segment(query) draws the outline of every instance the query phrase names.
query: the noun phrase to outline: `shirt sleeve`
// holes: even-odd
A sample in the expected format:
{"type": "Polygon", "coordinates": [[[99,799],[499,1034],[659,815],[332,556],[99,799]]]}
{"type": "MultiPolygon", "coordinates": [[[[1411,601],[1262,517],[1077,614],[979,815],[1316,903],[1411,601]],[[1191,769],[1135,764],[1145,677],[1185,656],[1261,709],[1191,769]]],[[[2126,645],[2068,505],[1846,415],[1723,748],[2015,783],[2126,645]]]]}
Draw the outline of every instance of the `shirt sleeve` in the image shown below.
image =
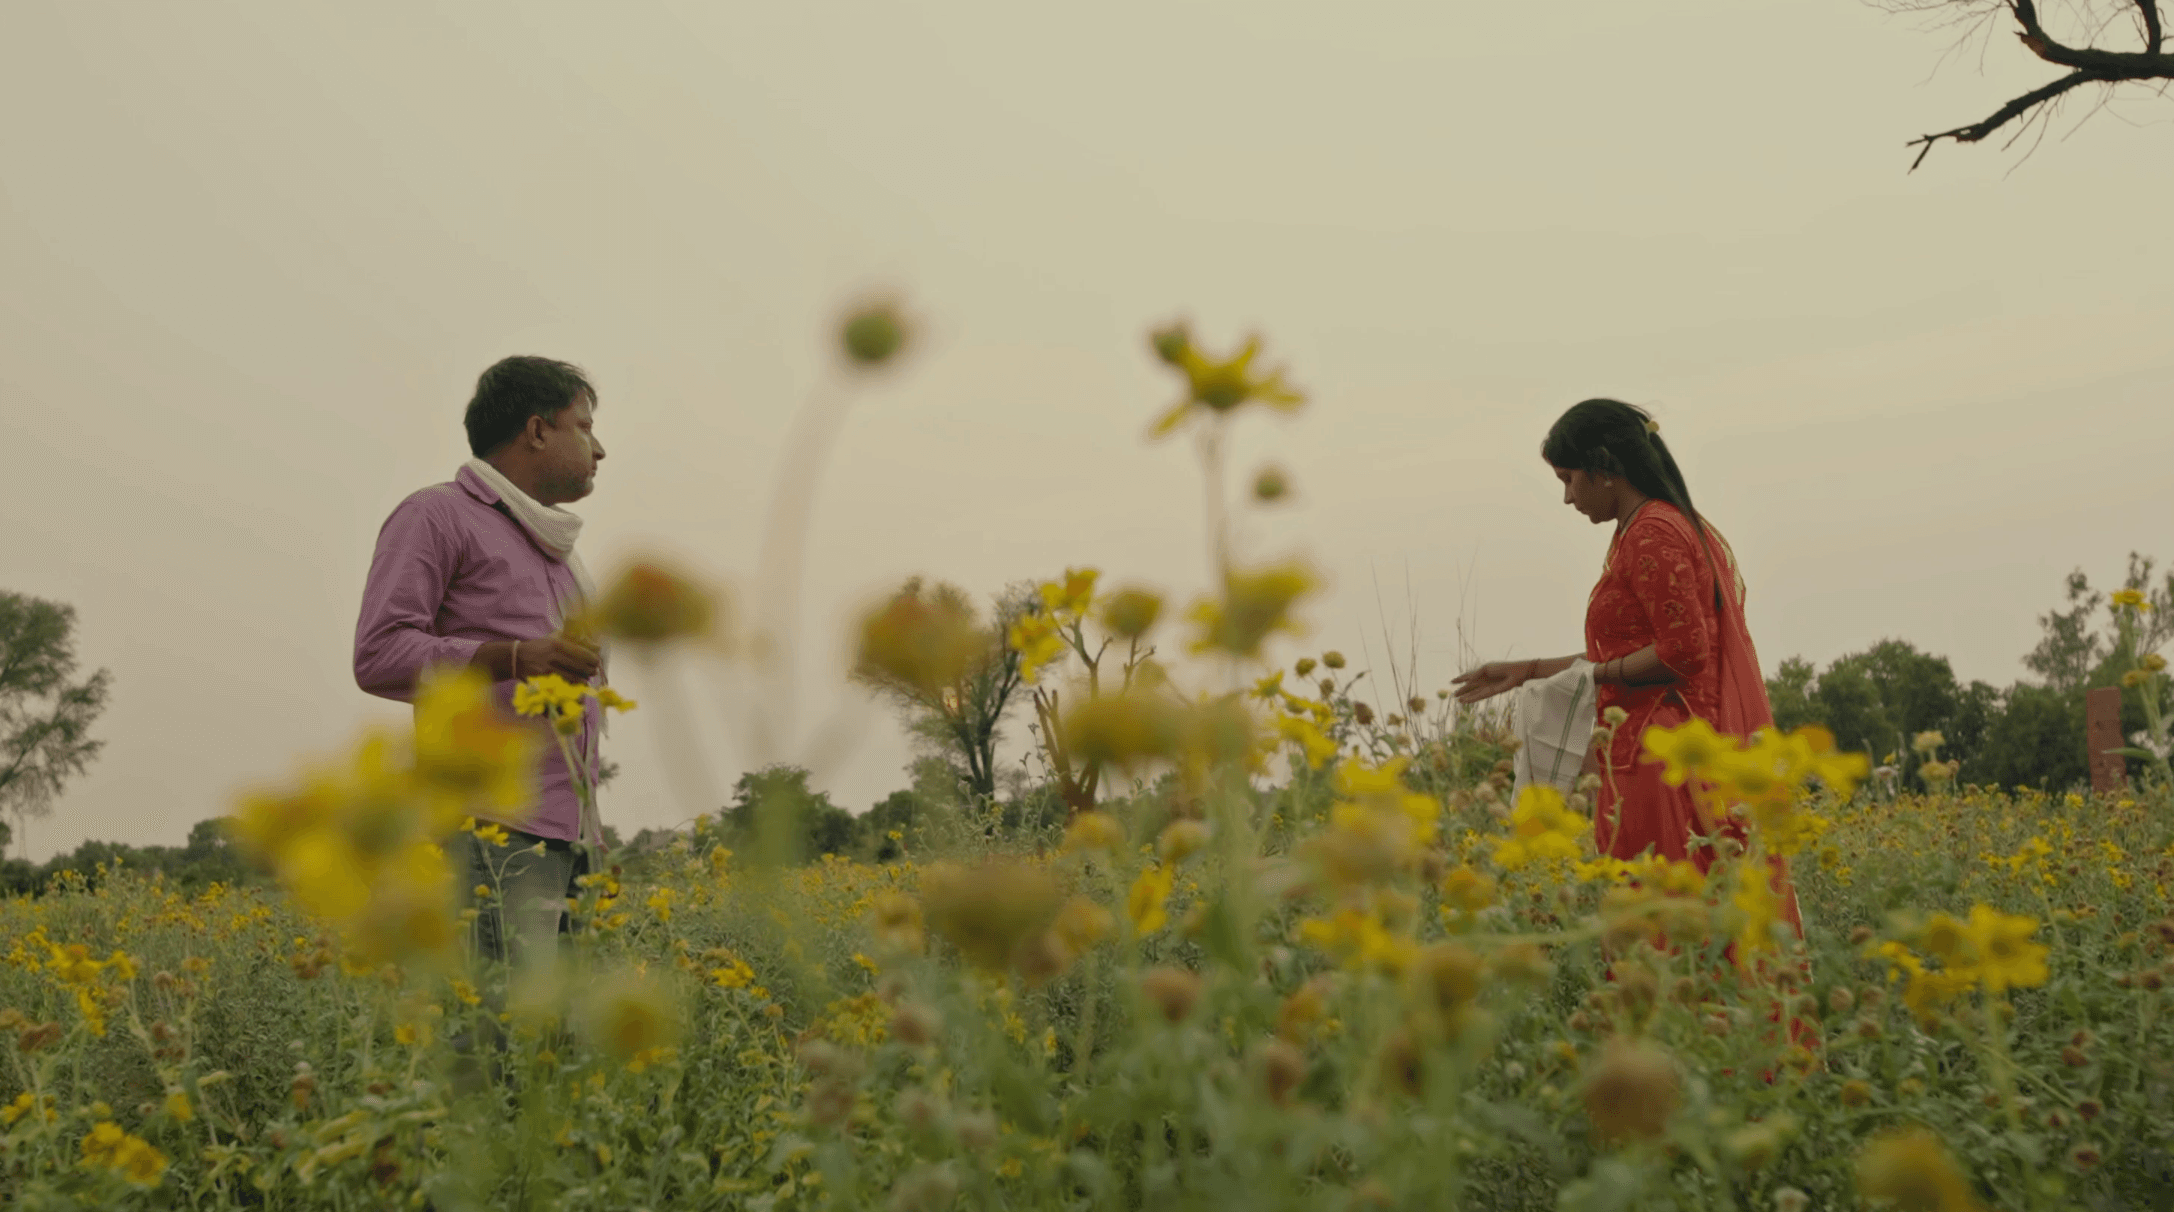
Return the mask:
{"type": "Polygon", "coordinates": [[[1663,524],[1635,525],[1624,535],[1630,586],[1651,627],[1657,656],[1674,674],[1687,679],[1703,671],[1711,660],[1715,636],[1712,602],[1713,583],[1706,563],[1697,553],[1694,542],[1674,526],[1663,524]]]}
{"type": "Polygon", "coordinates": [[[469,664],[482,640],[441,637],[433,631],[458,563],[458,545],[425,503],[411,500],[396,508],[381,530],[366,583],[355,636],[354,669],[357,685],[369,694],[409,702],[422,671],[438,664],[469,664]]]}

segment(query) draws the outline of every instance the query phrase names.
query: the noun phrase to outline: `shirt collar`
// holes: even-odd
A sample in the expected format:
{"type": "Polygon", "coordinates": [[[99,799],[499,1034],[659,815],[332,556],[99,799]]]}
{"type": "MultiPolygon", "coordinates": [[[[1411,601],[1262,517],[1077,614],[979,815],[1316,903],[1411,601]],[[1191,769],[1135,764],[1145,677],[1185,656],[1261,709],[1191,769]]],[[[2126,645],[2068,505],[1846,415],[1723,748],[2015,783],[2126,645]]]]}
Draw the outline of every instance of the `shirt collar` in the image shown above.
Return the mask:
{"type": "Polygon", "coordinates": [[[497,505],[500,501],[499,495],[470,468],[464,465],[457,472],[455,482],[468,492],[471,496],[488,505],[497,505]]]}

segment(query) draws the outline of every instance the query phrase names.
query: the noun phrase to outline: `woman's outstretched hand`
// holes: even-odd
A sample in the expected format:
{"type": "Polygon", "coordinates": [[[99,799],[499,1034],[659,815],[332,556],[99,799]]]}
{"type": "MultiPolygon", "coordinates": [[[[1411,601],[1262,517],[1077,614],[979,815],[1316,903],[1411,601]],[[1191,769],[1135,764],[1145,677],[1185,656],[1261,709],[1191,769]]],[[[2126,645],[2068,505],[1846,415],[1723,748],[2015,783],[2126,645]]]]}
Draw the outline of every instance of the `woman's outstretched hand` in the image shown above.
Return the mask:
{"type": "Polygon", "coordinates": [[[1516,688],[1533,676],[1533,661],[1499,661],[1487,663],[1465,672],[1452,679],[1452,684],[1456,689],[1455,698],[1460,704],[1476,703],[1516,688]]]}

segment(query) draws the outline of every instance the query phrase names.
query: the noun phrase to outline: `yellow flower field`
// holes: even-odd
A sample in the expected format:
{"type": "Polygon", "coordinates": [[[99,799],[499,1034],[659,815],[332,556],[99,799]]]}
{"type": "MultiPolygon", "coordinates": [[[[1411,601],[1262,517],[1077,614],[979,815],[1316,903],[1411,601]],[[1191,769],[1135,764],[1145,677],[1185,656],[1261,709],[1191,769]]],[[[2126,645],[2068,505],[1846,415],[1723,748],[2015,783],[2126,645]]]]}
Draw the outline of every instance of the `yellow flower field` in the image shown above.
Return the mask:
{"type": "MultiPolygon", "coordinates": [[[[0,1190],[10,1208],[859,1209],[1825,1209],[2121,1208],[2151,1206],[2174,1171],[2173,814],[2161,760],[2138,792],[2099,798],[1926,782],[1929,794],[1898,794],[1816,727],[1730,739],[1696,726],[1641,737],[1648,757],[1746,830],[1689,863],[1595,855],[1587,783],[1512,796],[1512,744],[1498,722],[1408,689],[1386,711],[1354,693],[1364,674],[1333,650],[1265,668],[1314,582],[1302,561],[1240,560],[1217,497],[1210,589],[1178,612],[1156,591],[1075,567],[1050,580],[990,652],[957,602],[911,590],[869,615],[859,675],[951,722],[990,660],[1021,666],[1034,698],[1036,756],[1063,823],[1007,826],[1001,804],[946,808],[891,836],[899,861],[793,860],[792,821],[760,804],[748,830],[705,816],[666,845],[582,877],[564,962],[508,972],[469,964],[462,901],[447,845],[510,846],[494,817],[544,741],[493,716],[480,683],[447,676],[424,688],[414,735],[371,734],[344,759],[242,802],[230,830],[273,881],[186,894],[122,869],[0,904],[0,1190]],[[1790,932],[1767,872],[1792,864],[1808,931],[1790,932]]],[[[1197,438],[1209,483],[1221,486],[1225,426],[1304,401],[1250,339],[1217,360],[1176,325],[1152,340],[1186,392],[1154,428],[1197,438]]],[[[640,566],[585,624],[637,645],[720,638],[722,610],[669,570],[640,566]]],[[[632,703],[541,679],[522,688],[522,710],[560,722],[632,703]]],[[[894,357],[910,330],[851,318],[845,340],[856,366],[894,357]]],[[[2146,670],[2154,737],[2164,669],[2146,670]]]]}

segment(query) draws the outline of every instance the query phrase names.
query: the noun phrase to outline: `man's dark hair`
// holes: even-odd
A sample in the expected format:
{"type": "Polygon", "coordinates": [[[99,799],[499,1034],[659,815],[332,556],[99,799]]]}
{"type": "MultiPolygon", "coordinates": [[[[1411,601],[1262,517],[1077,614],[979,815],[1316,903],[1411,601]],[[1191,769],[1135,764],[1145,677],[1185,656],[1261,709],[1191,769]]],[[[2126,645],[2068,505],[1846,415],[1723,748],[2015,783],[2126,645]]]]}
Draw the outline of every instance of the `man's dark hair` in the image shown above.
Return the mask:
{"type": "Polygon", "coordinates": [[[479,458],[486,457],[520,434],[532,416],[552,422],[558,413],[585,396],[594,404],[597,397],[583,370],[569,363],[535,356],[512,356],[495,363],[479,377],[474,395],[466,410],[464,422],[472,453],[479,458]]]}

